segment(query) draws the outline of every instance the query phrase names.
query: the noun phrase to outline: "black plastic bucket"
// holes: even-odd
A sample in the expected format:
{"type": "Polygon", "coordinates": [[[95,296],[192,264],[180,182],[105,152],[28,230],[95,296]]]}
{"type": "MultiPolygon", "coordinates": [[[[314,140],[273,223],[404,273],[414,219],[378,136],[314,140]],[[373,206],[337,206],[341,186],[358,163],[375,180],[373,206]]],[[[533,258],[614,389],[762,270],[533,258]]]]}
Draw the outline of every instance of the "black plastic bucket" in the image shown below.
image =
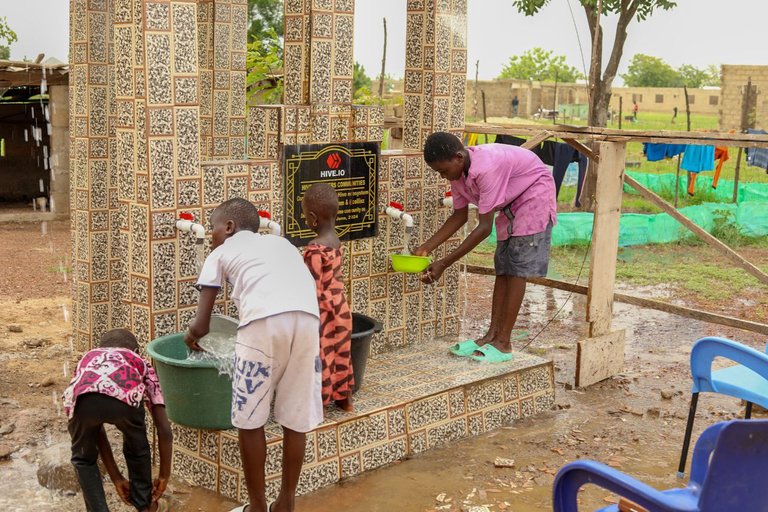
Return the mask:
{"type": "Polygon", "coordinates": [[[355,384],[353,389],[353,393],[362,388],[364,374],[368,358],[370,353],[371,341],[374,334],[382,331],[383,327],[381,323],[374,319],[365,315],[357,313],[352,313],[353,321],[353,325],[351,339],[351,357],[355,384]]]}

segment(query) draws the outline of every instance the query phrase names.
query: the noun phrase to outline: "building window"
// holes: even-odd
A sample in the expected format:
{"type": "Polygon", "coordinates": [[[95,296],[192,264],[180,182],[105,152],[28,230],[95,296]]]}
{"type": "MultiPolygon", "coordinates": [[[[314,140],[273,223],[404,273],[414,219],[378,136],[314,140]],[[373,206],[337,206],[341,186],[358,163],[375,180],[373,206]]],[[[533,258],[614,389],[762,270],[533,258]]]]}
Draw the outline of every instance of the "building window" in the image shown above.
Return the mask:
{"type": "Polygon", "coordinates": [[[719,103],[719,96],[709,96],[709,104],[712,105],[718,105],[719,103]]]}
{"type": "Polygon", "coordinates": [[[643,99],[643,98],[642,94],[632,94],[632,101],[638,103],[642,103],[643,99]]]}
{"type": "Polygon", "coordinates": [[[656,94],[655,97],[655,103],[663,103],[664,101],[664,96],[661,94],[656,94]]]}
{"type": "Polygon", "coordinates": [[[690,104],[694,104],[695,102],[695,96],[690,94],[688,96],[688,103],[690,104]]]}

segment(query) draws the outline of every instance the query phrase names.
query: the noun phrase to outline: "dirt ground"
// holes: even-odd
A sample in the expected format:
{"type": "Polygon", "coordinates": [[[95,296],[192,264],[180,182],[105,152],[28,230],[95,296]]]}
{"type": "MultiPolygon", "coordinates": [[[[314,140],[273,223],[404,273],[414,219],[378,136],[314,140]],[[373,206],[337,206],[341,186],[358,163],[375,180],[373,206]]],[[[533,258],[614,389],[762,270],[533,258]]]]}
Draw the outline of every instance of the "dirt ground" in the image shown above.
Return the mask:
{"type": "MultiPolygon", "coordinates": [[[[584,335],[584,298],[531,285],[517,327],[538,335],[528,349],[554,360],[557,372],[556,409],[488,434],[456,443],[344,482],[299,499],[297,509],[305,512],[358,511],[530,511],[551,509],[551,488],[555,473],[564,463],[581,458],[597,459],[629,473],[658,488],[680,485],[675,476],[689,398],[688,356],[692,342],[704,335],[728,336],[762,350],[764,340],[757,335],[617,303],[615,310],[615,327],[627,329],[626,365],[624,373],[585,390],[572,389],[575,341],[584,335]],[[513,468],[495,468],[496,457],[515,459],[513,468]]],[[[77,359],[69,340],[69,223],[0,224],[0,258],[6,270],[0,274],[0,457],[0,510],[83,510],[81,496],[71,493],[54,493],[38,485],[34,474],[44,448],[68,439],[59,399],[77,359]]],[[[487,325],[493,279],[481,276],[467,276],[463,334],[476,336],[487,325]]],[[[234,504],[175,480],[171,487],[174,510],[226,511],[234,504]]],[[[712,422],[743,415],[743,404],[722,397],[704,396],[700,401],[695,435],[712,422]]],[[[616,500],[608,492],[592,489],[582,494],[583,503],[597,507],[616,500]]],[[[675,300],[674,287],[664,285],[630,290],[643,295],[675,300]]],[[[753,302],[744,299],[722,307],[728,314],[749,318],[753,302]]],[[[685,305],[696,306],[696,301],[686,296],[685,305]]],[[[113,510],[128,510],[117,505],[113,510]]]]}

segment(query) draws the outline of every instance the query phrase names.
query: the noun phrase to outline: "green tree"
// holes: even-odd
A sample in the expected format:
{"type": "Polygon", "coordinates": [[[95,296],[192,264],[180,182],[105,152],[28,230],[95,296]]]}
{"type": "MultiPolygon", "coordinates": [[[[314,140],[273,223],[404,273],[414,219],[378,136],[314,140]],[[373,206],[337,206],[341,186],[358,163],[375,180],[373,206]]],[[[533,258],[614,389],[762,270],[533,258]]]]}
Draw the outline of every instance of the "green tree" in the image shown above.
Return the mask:
{"type": "Polygon", "coordinates": [[[271,30],[281,39],[284,33],[283,12],[283,0],[248,0],[249,18],[250,22],[248,31],[249,39],[263,39],[271,34],[271,30]]]}
{"type": "Polygon", "coordinates": [[[707,86],[720,86],[720,81],[719,70],[716,65],[711,65],[704,69],[695,67],[695,66],[684,64],[678,70],[684,85],[690,88],[697,88],[707,86]]]}
{"type": "Polygon", "coordinates": [[[502,79],[519,79],[552,82],[558,81],[572,83],[584,76],[574,67],[568,65],[564,55],[552,55],[554,52],[537,47],[520,54],[510,57],[509,61],[497,78],[502,79]]]}
{"type": "MultiPolygon", "coordinates": [[[[597,13],[597,0],[579,0],[586,16],[590,31],[592,55],[589,72],[590,100],[589,124],[593,126],[606,126],[612,85],[617,73],[628,33],[627,29],[633,20],[644,21],[657,9],[668,10],[676,7],[676,2],[671,0],[601,0],[601,13],[597,13]],[[603,35],[602,22],[610,13],[617,16],[608,18],[616,20],[615,37],[607,64],[603,65],[603,35]]],[[[526,15],[535,15],[546,5],[552,0],[513,0],[513,4],[518,10],[526,15]]]]}
{"type": "Polygon", "coordinates": [[[364,66],[355,61],[353,71],[353,84],[352,86],[353,98],[363,95],[370,95],[372,82],[371,78],[366,75],[364,66]]]}
{"type": "Polygon", "coordinates": [[[4,42],[6,44],[0,44],[0,59],[6,60],[10,58],[10,45],[16,41],[17,41],[17,35],[8,25],[6,17],[0,17],[0,43],[4,42]]]}
{"type": "Polygon", "coordinates": [[[685,72],[690,74],[687,77],[692,78],[692,73],[699,71],[692,66],[684,66],[678,71],[658,57],[655,57],[642,54],[635,54],[632,59],[628,67],[628,72],[621,75],[626,86],[631,87],[681,87],[684,85],[691,87],[699,87],[699,85],[692,85],[685,82],[682,73],[685,67],[685,72]]]}
{"type": "Polygon", "coordinates": [[[283,71],[282,48],[279,37],[271,27],[263,38],[255,38],[247,45],[246,62],[247,75],[246,80],[246,95],[248,103],[273,104],[281,103],[283,96],[283,71]]]}

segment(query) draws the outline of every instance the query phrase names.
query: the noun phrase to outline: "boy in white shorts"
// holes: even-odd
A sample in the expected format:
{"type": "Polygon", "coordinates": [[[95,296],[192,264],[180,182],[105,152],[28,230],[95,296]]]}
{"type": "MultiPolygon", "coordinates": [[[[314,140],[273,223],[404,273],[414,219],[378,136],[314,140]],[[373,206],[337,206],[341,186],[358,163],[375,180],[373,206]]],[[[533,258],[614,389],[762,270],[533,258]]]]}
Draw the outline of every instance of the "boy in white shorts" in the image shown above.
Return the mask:
{"type": "Polygon", "coordinates": [[[212,251],[205,261],[198,280],[201,291],[197,313],[185,336],[185,342],[191,350],[201,350],[197,341],[208,333],[212,309],[222,282],[226,280],[231,285],[231,296],[238,308],[239,326],[235,350],[235,373],[233,377],[232,422],[238,430],[243,467],[250,503],[233,510],[241,512],[266,512],[265,485],[266,440],[263,428],[269,417],[271,401],[274,397],[274,419],[283,426],[283,464],[281,492],[270,508],[270,512],[289,512],[294,510],[295,493],[304,457],[305,435],[323,421],[321,390],[321,362],[319,356],[319,314],[314,281],[296,248],[282,237],[258,234],[259,218],[256,207],[245,199],[235,198],[222,203],[211,215],[212,251]]]}

